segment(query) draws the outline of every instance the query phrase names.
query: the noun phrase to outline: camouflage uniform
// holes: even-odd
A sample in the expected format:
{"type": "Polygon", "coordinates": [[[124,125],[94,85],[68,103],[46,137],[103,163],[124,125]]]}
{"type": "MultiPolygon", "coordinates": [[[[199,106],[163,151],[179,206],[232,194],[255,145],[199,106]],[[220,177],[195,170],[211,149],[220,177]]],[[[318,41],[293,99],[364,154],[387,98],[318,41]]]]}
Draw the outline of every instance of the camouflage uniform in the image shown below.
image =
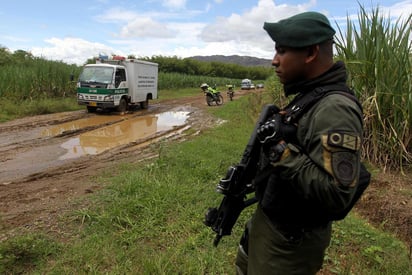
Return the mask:
{"type": "MultiPolygon", "coordinates": [[[[249,224],[249,241],[248,246],[249,264],[245,263],[244,255],[239,252],[237,265],[247,266],[248,274],[314,274],[319,270],[322,264],[324,253],[330,241],[331,222],[328,218],[331,213],[338,212],[348,204],[352,197],[359,173],[360,145],[362,134],[362,112],[353,100],[339,94],[328,95],[309,110],[299,121],[297,129],[297,144],[289,143],[280,161],[272,164],[275,168],[275,172],[271,175],[266,186],[257,190],[257,196],[260,200],[259,205],[249,224]]],[[[340,81],[347,79],[345,69],[341,63],[337,63],[329,74],[341,77],[340,81]]],[[[247,274],[244,270],[238,274],[247,274]]],[[[325,74],[323,82],[328,79],[325,74]]]]}
{"type": "MultiPolygon", "coordinates": [[[[360,163],[360,147],[363,128],[363,112],[352,99],[340,94],[332,94],[323,98],[301,117],[297,123],[296,141],[288,143],[280,161],[271,164],[274,169],[269,178],[263,185],[257,186],[256,196],[259,200],[259,204],[245,231],[248,235],[246,242],[241,241],[236,262],[237,274],[314,274],[321,268],[325,251],[331,240],[331,221],[330,216],[346,207],[352,199],[359,175],[360,163]]],[[[311,93],[315,88],[331,84],[346,85],[346,70],[342,62],[337,62],[330,70],[314,79],[291,85],[284,85],[286,95],[311,93]]]]}

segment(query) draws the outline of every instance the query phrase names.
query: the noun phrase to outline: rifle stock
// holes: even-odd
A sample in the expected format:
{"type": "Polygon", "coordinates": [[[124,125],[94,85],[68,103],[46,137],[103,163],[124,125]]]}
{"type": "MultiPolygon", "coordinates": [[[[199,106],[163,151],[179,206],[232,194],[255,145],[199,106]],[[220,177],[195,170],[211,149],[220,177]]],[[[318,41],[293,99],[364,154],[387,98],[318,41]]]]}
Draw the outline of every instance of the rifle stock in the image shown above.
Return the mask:
{"type": "Polygon", "coordinates": [[[245,208],[257,202],[256,198],[247,199],[246,195],[254,191],[253,179],[255,178],[258,167],[260,148],[261,145],[257,138],[257,129],[270,117],[280,111],[275,105],[269,104],[264,106],[239,163],[239,164],[229,167],[225,178],[221,179],[215,190],[224,196],[218,208],[209,208],[205,216],[205,225],[211,227],[216,234],[213,244],[217,246],[220,240],[223,236],[230,235],[233,227],[241,213],[245,208]]]}

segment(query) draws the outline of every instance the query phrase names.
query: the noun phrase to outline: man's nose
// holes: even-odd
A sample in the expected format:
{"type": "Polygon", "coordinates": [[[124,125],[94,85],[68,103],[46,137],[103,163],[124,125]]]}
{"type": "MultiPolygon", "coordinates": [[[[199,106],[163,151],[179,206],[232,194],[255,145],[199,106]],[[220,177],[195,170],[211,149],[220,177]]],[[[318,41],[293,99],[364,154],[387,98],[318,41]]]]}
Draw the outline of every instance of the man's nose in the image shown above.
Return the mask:
{"type": "Polygon", "coordinates": [[[277,56],[277,54],[275,54],[272,60],[272,66],[276,66],[275,67],[279,66],[279,60],[277,56]]]}

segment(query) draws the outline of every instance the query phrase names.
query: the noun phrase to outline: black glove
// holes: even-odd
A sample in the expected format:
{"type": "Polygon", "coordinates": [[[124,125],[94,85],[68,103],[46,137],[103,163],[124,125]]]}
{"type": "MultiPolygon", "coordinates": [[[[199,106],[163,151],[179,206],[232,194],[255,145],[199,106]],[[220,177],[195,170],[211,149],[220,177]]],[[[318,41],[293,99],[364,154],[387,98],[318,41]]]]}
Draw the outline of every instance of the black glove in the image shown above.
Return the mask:
{"type": "Polygon", "coordinates": [[[267,153],[269,161],[273,163],[279,161],[281,157],[287,146],[285,142],[279,142],[281,143],[277,143],[277,144],[270,147],[267,153]]]}
{"type": "Polygon", "coordinates": [[[269,143],[267,142],[276,143],[282,140],[288,142],[292,142],[296,140],[296,133],[297,129],[296,125],[284,123],[281,114],[276,114],[257,129],[257,136],[258,140],[262,143],[269,143]]]}

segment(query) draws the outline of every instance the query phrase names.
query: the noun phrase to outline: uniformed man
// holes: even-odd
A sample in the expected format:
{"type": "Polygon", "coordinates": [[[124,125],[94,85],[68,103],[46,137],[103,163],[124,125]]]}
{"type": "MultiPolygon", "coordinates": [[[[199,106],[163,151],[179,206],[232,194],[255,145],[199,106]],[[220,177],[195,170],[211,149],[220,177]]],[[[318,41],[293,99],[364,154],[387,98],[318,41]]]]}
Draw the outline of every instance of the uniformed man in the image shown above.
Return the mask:
{"type": "MultiPolygon", "coordinates": [[[[315,93],[328,86],[343,87],[337,90],[349,90],[346,85],[347,75],[343,62],[333,62],[333,38],[335,31],[326,17],[318,12],[305,12],[274,23],[265,22],[263,27],[275,43],[275,54],[272,63],[287,96],[296,95],[291,105],[286,107],[280,119],[272,119],[270,123],[278,125],[276,137],[270,146],[263,145],[261,165],[271,169],[268,178],[256,186],[256,195],[259,201],[256,211],[248,223],[240,244],[236,261],[237,274],[259,275],[264,274],[315,274],[321,269],[326,248],[330,245],[331,225],[334,215],[340,213],[350,203],[359,177],[360,161],[360,146],[362,135],[362,110],[351,97],[336,92],[318,99],[310,108],[298,117],[293,116],[304,104],[308,97],[316,98],[315,93]],[[296,128],[293,134],[281,129],[287,124],[296,128]]],[[[265,128],[270,129],[270,124],[262,126],[261,134],[265,134],[265,128]]]]}

